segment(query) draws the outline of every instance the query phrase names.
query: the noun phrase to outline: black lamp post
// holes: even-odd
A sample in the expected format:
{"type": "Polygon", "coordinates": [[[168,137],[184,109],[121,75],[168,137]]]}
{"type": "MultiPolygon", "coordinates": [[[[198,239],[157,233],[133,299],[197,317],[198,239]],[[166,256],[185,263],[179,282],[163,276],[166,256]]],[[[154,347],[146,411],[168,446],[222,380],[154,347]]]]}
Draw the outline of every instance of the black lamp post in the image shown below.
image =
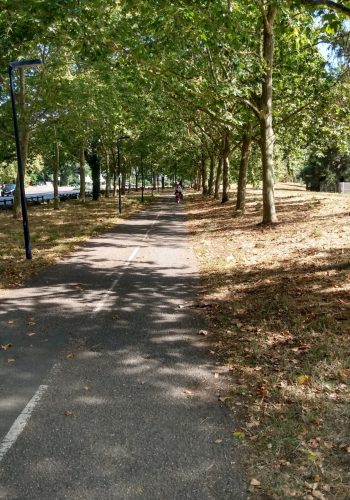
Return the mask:
{"type": "Polygon", "coordinates": [[[23,60],[10,62],[8,67],[9,73],[9,78],[13,118],[17,157],[18,167],[18,176],[20,192],[24,236],[26,259],[32,259],[30,236],[25,192],[24,179],[24,173],[21,152],[16,105],[13,83],[12,72],[15,68],[22,67],[31,67],[39,65],[43,62],[39,59],[35,59],[33,60],[23,60]]]}
{"type": "Polygon", "coordinates": [[[122,208],[121,189],[121,184],[122,176],[120,164],[120,148],[119,141],[128,139],[131,137],[129,136],[122,136],[117,139],[117,152],[118,172],[118,201],[119,213],[122,213],[122,208]]]}

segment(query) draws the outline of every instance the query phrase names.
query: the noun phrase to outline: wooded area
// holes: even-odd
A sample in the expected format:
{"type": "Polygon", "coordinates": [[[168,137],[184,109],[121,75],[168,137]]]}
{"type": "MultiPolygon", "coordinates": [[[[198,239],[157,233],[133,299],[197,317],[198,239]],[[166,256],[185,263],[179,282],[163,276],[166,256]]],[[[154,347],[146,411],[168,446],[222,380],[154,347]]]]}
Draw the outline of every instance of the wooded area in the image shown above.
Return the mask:
{"type": "MultiPolygon", "coordinates": [[[[229,0],[186,2],[138,1],[109,2],[105,0],[52,2],[46,6],[39,0],[20,2],[5,1],[0,15],[1,98],[0,181],[9,182],[17,178],[7,71],[9,61],[41,57],[41,68],[21,68],[15,73],[21,133],[21,150],[28,181],[45,180],[80,183],[81,200],[85,195],[85,177],[87,168],[96,184],[95,199],[99,194],[98,185],[102,171],[107,184],[116,187],[118,143],[120,147],[123,193],[130,174],[138,184],[142,166],[152,183],[157,175],[188,179],[205,194],[227,202],[230,182],[238,181],[236,215],[244,215],[246,182],[263,185],[263,223],[275,223],[277,219],[274,202],[274,181],[302,178],[315,187],[323,180],[329,183],[349,179],[348,138],[349,83],[347,25],[344,20],[349,13],[349,2],[253,0],[246,2],[229,0]]],[[[17,200],[14,215],[19,216],[19,204],[17,200]]]]}

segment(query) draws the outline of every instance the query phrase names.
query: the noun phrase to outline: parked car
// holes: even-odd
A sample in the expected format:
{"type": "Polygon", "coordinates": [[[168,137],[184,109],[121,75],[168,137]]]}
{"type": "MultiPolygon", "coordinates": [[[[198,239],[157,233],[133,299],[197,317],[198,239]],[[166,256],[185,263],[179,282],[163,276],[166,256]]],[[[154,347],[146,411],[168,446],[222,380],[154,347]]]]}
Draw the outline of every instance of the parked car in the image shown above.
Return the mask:
{"type": "Polygon", "coordinates": [[[13,196],[16,188],[16,184],[6,184],[3,189],[3,196],[13,196]]]}

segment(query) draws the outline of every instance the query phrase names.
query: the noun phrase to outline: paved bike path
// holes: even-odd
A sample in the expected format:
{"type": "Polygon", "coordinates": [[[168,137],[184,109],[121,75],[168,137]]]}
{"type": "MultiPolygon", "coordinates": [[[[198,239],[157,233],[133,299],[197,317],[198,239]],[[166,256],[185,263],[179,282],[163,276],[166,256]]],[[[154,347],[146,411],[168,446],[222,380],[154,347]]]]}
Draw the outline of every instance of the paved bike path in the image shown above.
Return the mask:
{"type": "Polygon", "coordinates": [[[203,327],[203,320],[194,309],[178,307],[195,299],[199,282],[195,259],[189,244],[182,209],[169,198],[159,200],[145,210],[125,220],[113,230],[92,240],[72,256],[44,271],[27,286],[0,297],[0,326],[11,331],[8,335],[14,346],[8,351],[1,351],[0,426],[0,499],[151,499],[246,499],[239,463],[239,455],[231,435],[234,424],[226,409],[219,404],[217,395],[223,381],[215,376],[215,365],[197,332],[203,327]],[[25,427],[15,439],[9,430],[33,395],[34,400],[24,412],[25,424],[20,418],[16,425],[25,427]],[[16,361],[7,363],[11,356],[16,361]]]}

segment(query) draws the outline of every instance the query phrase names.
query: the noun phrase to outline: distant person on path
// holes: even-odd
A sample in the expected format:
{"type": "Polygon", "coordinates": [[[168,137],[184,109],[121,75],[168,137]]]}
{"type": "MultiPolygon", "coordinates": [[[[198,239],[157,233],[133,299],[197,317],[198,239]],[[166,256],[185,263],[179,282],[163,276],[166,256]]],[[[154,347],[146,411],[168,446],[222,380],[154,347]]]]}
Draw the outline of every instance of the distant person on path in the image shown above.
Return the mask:
{"type": "Polygon", "coordinates": [[[175,194],[176,199],[179,204],[179,201],[183,201],[183,189],[181,184],[180,183],[176,183],[175,194]]]}

